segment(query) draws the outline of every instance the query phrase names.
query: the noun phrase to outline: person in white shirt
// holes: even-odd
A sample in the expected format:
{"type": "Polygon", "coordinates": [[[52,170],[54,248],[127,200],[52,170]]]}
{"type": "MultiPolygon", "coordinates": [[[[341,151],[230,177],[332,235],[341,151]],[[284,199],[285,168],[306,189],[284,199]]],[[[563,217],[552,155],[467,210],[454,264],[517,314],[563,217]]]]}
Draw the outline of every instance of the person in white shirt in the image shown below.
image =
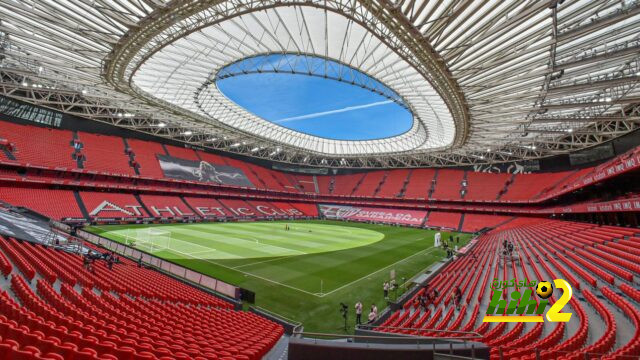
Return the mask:
{"type": "Polygon", "coordinates": [[[361,302],[359,300],[355,305],[356,320],[356,324],[360,325],[361,323],[362,309],[363,307],[361,302]]]}
{"type": "Polygon", "coordinates": [[[368,317],[368,323],[372,323],[376,320],[377,316],[377,307],[374,305],[376,304],[372,304],[368,317]]]}
{"type": "Polygon", "coordinates": [[[434,247],[439,247],[440,245],[441,234],[438,232],[437,232],[434,237],[434,247]]]}
{"type": "Polygon", "coordinates": [[[384,298],[387,299],[388,299],[389,286],[389,282],[385,281],[383,284],[383,288],[384,298]]]}

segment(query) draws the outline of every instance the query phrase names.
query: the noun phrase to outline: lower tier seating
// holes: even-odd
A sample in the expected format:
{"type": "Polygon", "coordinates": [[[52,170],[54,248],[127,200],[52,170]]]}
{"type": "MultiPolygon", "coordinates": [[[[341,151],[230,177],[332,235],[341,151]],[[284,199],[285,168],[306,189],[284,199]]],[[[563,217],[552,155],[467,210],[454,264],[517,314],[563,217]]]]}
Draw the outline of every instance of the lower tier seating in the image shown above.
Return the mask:
{"type": "MultiPolygon", "coordinates": [[[[465,255],[450,262],[429,281],[428,288],[422,288],[405,301],[401,309],[394,312],[374,329],[377,331],[452,338],[463,337],[478,339],[491,347],[491,358],[512,359],[637,359],[640,355],[640,291],[637,284],[638,272],[634,262],[611,256],[605,250],[623,241],[629,249],[640,250],[640,239],[633,240],[639,230],[543,219],[514,219],[479,237],[477,242],[465,255]],[[571,324],[546,322],[534,324],[483,323],[482,318],[493,295],[490,285],[495,280],[547,280],[559,278],[567,280],[573,288],[573,297],[561,312],[572,313],[571,324]],[[503,253],[504,240],[514,244],[514,252],[510,255],[503,253]],[[423,293],[433,294],[435,289],[440,294],[424,302],[420,300],[423,293]],[[458,288],[462,296],[458,311],[453,295],[458,288]]],[[[549,301],[553,304],[560,296],[561,292],[557,289],[549,301]]]]}
{"type": "Polygon", "coordinates": [[[139,267],[132,261],[125,259],[109,268],[104,261],[95,261],[92,271],[82,266],[82,256],[46,248],[40,245],[0,237],[0,260],[7,259],[22,265],[13,270],[9,269],[10,291],[0,290],[0,359],[7,359],[193,359],[256,360],[262,358],[275,344],[283,334],[283,327],[251,313],[234,310],[230,303],[151,270],[139,267]],[[23,262],[27,259],[39,263],[36,273],[23,262]]]}

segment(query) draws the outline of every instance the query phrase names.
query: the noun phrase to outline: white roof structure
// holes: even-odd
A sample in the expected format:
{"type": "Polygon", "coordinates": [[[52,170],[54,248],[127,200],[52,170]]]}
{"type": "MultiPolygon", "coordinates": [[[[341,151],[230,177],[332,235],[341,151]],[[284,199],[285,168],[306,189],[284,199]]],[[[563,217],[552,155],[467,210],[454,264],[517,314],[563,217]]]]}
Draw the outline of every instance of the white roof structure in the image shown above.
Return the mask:
{"type": "Polygon", "coordinates": [[[256,0],[58,0],[54,1],[0,0],[0,91],[3,95],[82,117],[185,142],[193,145],[295,164],[338,167],[390,167],[455,166],[535,159],[590,147],[636,130],[640,121],[640,3],[636,1],[602,0],[549,1],[415,0],[327,0],[322,1],[256,0]],[[325,76],[376,91],[407,107],[413,115],[413,127],[406,133],[385,139],[354,141],[324,139],[288,129],[255,116],[226,98],[215,85],[217,79],[257,70],[325,76]],[[254,64],[251,59],[264,59],[277,54],[279,62],[254,64]],[[323,61],[334,66],[317,66],[323,61]]]}

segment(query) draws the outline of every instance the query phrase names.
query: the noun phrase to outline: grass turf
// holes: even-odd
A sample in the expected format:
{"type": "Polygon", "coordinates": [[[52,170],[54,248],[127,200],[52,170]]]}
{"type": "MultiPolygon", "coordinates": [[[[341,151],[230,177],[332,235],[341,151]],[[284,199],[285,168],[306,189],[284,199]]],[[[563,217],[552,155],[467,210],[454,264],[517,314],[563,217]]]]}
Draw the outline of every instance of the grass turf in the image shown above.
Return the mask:
{"type": "MultiPolygon", "coordinates": [[[[358,300],[364,303],[366,317],[370,305],[375,303],[380,311],[386,306],[382,291],[382,282],[389,279],[391,269],[395,270],[398,283],[403,277],[408,279],[444,257],[444,250],[433,248],[433,236],[436,231],[383,225],[312,220],[304,221],[234,223],[170,224],[162,225],[118,225],[94,227],[86,229],[124,244],[133,237],[140,249],[192,269],[256,292],[256,305],[286,317],[303,323],[307,332],[334,332],[342,330],[343,320],[339,312],[339,305],[342,301],[350,306],[349,329],[355,322],[352,305],[358,300]],[[157,246],[151,248],[147,242],[153,238],[157,246]],[[289,224],[291,231],[284,230],[285,224],[289,224]]],[[[465,245],[471,235],[452,233],[460,238],[460,246],[465,245]]],[[[449,232],[442,232],[443,238],[448,238],[449,232]]]]}

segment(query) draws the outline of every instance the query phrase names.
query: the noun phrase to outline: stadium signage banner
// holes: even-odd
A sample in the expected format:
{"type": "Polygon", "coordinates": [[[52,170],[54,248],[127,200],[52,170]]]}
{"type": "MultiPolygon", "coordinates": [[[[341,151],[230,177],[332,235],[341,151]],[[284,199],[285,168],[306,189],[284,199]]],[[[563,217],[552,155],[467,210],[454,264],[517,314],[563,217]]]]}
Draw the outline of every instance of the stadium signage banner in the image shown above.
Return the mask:
{"type": "Polygon", "coordinates": [[[629,199],[623,199],[604,202],[580,204],[570,206],[553,208],[551,209],[544,209],[538,212],[543,213],[551,213],[555,214],[562,213],[588,213],[611,212],[629,212],[640,211],[640,198],[633,198],[629,199]]]}
{"type": "MultiPolygon", "coordinates": [[[[267,216],[278,217],[303,216],[304,214],[297,209],[291,208],[281,208],[264,204],[260,204],[252,207],[246,206],[237,206],[229,205],[225,208],[220,206],[198,206],[194,207],[195,213],[189,209],[186,205],[162,206],[148,205],[147,208],[151,213],[150,215],[160,219],[183,218],[212,217],[228,217],[229,213],[236,217],[256,216],[261,217],[267,216]]],[[[135,219],[149,216],[141,205],[120,205],[108,200],[104,200],[88,213],[90,216],[104,220],[112,218],[122,218],[135,219]]]]}
{"type": "Polygon", "coordinates": [[[544,199],[548,199],[564,193],[567,193],[579,188],[587,186],[635,169],[640,168],[640,152],[635,150],[612,159],[608,164],[599,166],[597,171],[584,177],[578,179],[570,185],[555,191],[548,194],[544,199]]]}
{"type": "Polygon", "coordinates": [[[322,215],[329,219],[360,221],[368,221],[392,223],[417,226],[421,225],[427,213],[426,211],[409,210],[399,209],[384,209],[376,208],[321,204],[319,208],[322,215]]]}
{"type": "MultiPolygon", "coordinates": [[[[19,213],[0,208],[0,234],[34,242],[43,242],[48,238],[52,231],[48,223],[42,220],[19,213]]],[[[62,240],[65,238],[61,235],[55,235],[62,240]]]]}
{"type": "Polygon", "coordinates": [[[165,177],[175,179],[191,181],[207,182],[228,185],[246,187],[255,187],[241,169],[229,166],[213,164],[203,161],[181,159],[166,155],[157,155],[158,160],[165,177]]]}

